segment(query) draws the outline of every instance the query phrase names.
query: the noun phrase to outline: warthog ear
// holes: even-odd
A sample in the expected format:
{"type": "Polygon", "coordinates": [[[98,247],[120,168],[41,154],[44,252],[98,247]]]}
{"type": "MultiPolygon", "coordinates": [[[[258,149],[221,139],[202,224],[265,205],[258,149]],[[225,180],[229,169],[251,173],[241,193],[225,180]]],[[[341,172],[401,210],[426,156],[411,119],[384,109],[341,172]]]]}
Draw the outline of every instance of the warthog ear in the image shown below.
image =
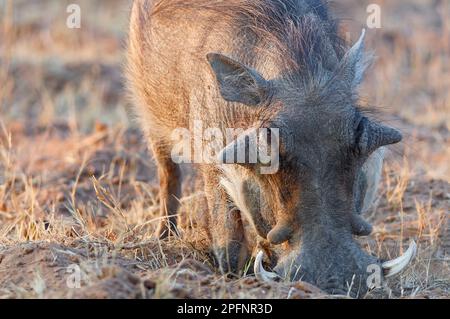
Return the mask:
{"type": "Polygon", "coordinates": [[[369,66],[372,60],[372,56],[370,54],[366,55],[364,51],[365,47],[364,43],[365,39],[366,31],[364,28],[359,39],[354,45],[346,54],[343,59],[344,76],[346,80],[350,82],[353,88],[359,86],[363,80],[365,72],[369,66]]]}
{"type": "Polygon", "coordinates": [[[258,72],[224,55],[216,53],[208,53],[207,58],[215,74],[220,90],[222,96],[226,101],[242,103],[246,105],[253,106],[257,105],[266,100],[269,95],[270,87],[270,82],[265,80],[258,72]]]}
{"type": "Polygon", "coordinates": [[[374,151],[383,146],[397,143],[402,140],[402,136],[400,132],[395,129],[373,122],[368,119],[364,117],[361,120],[356,131],[356,146],[359,153],[364,154],[370,154],[374,151]]]}

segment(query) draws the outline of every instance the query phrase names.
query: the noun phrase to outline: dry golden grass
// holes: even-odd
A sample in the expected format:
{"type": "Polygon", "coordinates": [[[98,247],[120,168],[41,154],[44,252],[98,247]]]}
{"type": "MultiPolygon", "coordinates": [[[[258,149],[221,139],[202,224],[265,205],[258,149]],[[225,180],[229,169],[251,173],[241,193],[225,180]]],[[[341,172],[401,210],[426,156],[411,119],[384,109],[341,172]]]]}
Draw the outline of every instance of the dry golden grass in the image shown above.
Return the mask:
{"type": "MultiPolygon", "coordinates": [[[[163,242],[153,239],[159,202],[155,166],[137,129],[128,115],[128,103],[124,94],[121,68],[129,4],[127,0],[80,1],[83,17],[81,30],[70,30],[65,27],[67,1],[0,1],[0,297],[5,298],[112,298],[168,298],[172,297],[225,298],[333,298],[304,283],[281,283],[270,286],[256,282],[253,276],[231,279],[218,271],[208,251],[208,237],[204,228],[204,198],[195,175],[186,167],[185,197],[181,199],[182,238],[163,242]],[[68,287],[72,266],[81,269],[81,288],[68,287]]],[[[408,270],[390,281],[382,293],[372,293],[365,297],[444,298],[450,295],[450,226],[448,219],[450,207],[450,9],[447,1],[386,1],[377,1],[382,6],[383,29],[370,30],[368,47],[376,52],[378,59],[367,80],[364,90],[366,104],[379,106],[386,120],[403,130],[406,138],[401,147],[392,149],[385,171],[377,204],[366,217],[375,225],[374,234],[360,241],[371,253],[387,258],[398,256],[413,237],[419,244],[418,256],[408,270]]],[[[366,17],[365,9],[369,1],[342,0],[338,4],[350,21],[344,20],[345,26],[356,38],[366,17]]]]}

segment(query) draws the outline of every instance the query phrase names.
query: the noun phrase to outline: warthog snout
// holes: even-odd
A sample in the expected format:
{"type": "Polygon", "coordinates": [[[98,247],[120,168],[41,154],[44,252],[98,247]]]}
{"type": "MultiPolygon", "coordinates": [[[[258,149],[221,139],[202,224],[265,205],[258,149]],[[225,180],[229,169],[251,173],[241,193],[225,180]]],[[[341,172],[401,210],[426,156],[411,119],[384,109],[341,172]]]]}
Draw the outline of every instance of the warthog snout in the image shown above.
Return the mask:
{"type": "Polygon", "coordinates": [[[407,251],[402,255],[394,260],[386,261],[381,261],[377,258],[366,253],[355,244],[338,245],[335,243],[331,243],[322,250],[316,248],[310,249],[312,247],[302,247],[299,253],[294,251],[283,259],[279,261],[273,272],[265,270],[263,265],[264,251],[259,251],[255,259],[254,270],[256,276],[260,281],[267,282],[278,281],[282,280],[287,281],[305,281],[313,283],[322,289],[332,294],[339,294],[355,296],[360,296],[369,290],[375,288],[380,288],[386,278],[393,276],[401,272],[415,256],[416,250],[416,243],[412,241],[407,251]]]}

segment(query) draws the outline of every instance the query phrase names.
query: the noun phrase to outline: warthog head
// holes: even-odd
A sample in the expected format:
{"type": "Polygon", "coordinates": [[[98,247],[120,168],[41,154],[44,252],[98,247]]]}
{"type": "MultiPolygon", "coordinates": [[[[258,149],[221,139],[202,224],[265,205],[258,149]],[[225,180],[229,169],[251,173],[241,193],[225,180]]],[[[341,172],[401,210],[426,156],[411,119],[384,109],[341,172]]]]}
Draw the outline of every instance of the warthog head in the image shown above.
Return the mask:
{"type": "MultiPolygon", "coordinates": [[[[412,257],[415,247],[411,247],[405,255],[393,261],[385,263],[363,251],[352,236],[358,233],[354,228],[358,218],[354,196],[357,185],[357,176],[368,157],[380,147],[400,142],[402,137],[398,131],[371,120],[357,106],[357,90],[368,62],[364,55],[364,32],[359,40],[336,64],[335,68],[331,70],[324,67],[313,78],[296,74],[288,74],[268,81],[257,71],[221,54],[209,54],[208,58],[215,73],[223,99],[232,102],[239,102],[256,109],[265,108],[277,109],[271,119],[261,124],[255,124],[254,128],[265,127],[280,128],[280,139],[268,143],[279,143],[279,169],[275,174],[263,175],[256,169],[257,165],[223,165],[243,169],[253,182],[244,181],[243,177],[224,179],[223,184],[238,206],[251,221],[259,235],[281,252],[273,272],[264,271],[261,251],[256,258],[255,273],[261,280],[271,280],[282,277],[293,281],[302,280],[313,283],[330,293],[347,293],[350,287],[356,292],[367,291],[366,280],[370,274],[371,265],[378,266],[381,272],[381,280],[400,271],[412,257]],[[233,195],[233,187],[239,194],[233,195]],[[238,188],[231,183],[240,183],[238,188]],[[255,196],[260,190],[261,196],[255,196]]],[[[219,155],[220,160],[224,161],[226,152],[236,152],[247,143],[238,143],[238,139],[245,139],[251,129],[226,147],[219,155]]]]}

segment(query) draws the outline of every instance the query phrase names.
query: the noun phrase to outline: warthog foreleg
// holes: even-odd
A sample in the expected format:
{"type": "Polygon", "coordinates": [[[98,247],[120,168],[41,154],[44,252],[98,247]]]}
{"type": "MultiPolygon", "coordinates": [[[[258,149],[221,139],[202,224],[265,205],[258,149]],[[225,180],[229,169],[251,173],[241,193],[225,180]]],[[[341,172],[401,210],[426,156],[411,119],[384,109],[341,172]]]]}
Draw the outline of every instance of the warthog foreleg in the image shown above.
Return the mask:
{"type": "Polygon", "coordinates": [[[157,234],[161,240],[169,236],[175,235],[178,233],[177,228],[177,212],[179,205],[179,199],[181,195],[181,177],[179,165],[173,162],[170,156],[170,151],[167,151],[168,147],[159,143],[151,143],[152,149],[158,168],[158,174],[160,186],[160,191],[159,195],[160,199],[160,217],[162,218],[157,229],[157,234]]]}

